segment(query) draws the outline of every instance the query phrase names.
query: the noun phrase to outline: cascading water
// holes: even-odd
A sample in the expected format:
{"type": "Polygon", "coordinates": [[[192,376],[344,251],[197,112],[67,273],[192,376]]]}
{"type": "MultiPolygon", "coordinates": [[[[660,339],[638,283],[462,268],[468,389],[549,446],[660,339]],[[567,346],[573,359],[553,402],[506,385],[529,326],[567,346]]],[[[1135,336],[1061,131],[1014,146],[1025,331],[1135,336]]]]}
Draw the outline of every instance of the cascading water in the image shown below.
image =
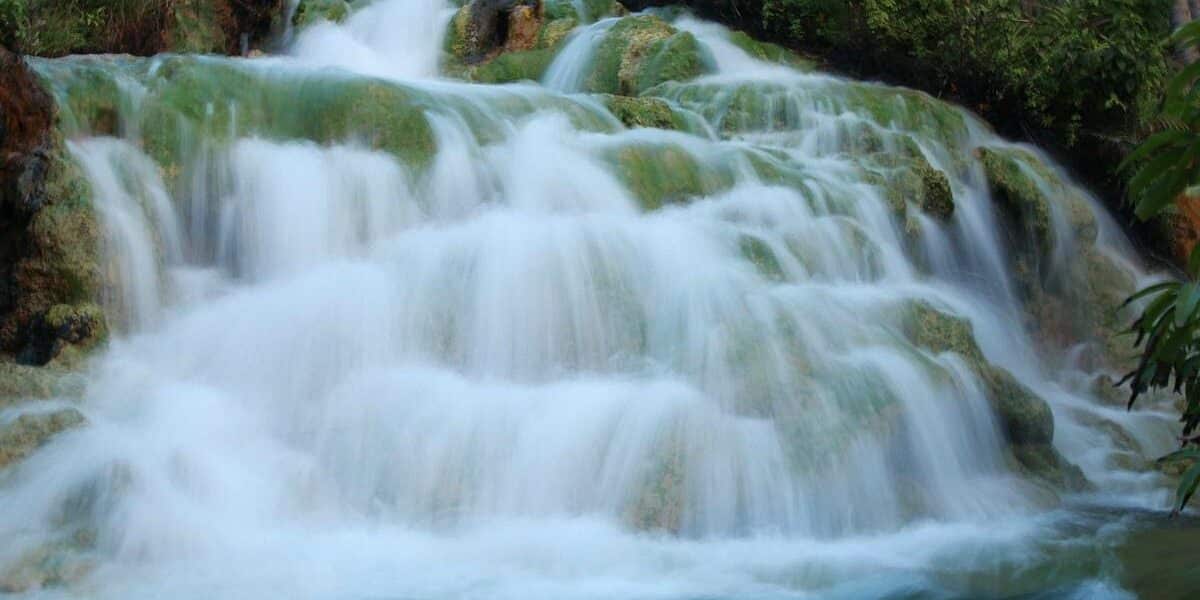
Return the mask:
{"type": "Polygon", "coordinates": [[[727,40],[723,28],[682,17],[674,25],[697,36],[716,69],[702,78],[653,88],[691,132],[624,128],[594,96],[576,95],[611,18],[576,30],[539,85],[468,85],[435,78],[451,6],[432,0],[377,0],[341,24],[320,23],[297,34],[288,58],[67,59],[36,64],[64,105],[72,152],[92,185],[113,278],[107,306],[122,332],[95,362],[80,407],[90,425],[59,436],[0,481],[0,564],[19,574],[33,561],[80,575],[55,593],[110,597],[219,596],[490,598],[877,597],[913,593],[972,596],[993,581],[1090,597],[1122,594],[1094,553],[1112,531],[1079,533],[1071,510],[1051,510],[1055,493],[1023,476],[989,396],[998,385],[1031,390],[1054,411],[1054,442],[1037,448],[1076,463],[1104,501],[1159,506],[1166,496],[1156,475],[1113,465],[1126,439],[1148,458],[1171,448],[1171,415],[1156,410],[1128,413],[1097,401],[1089,339],[1036,340],[981,161],[986,150],[1026,157],[1018,166],[1052,202],[1039,285],[1078,283],[1076,265],[1098,260],[1131,284],[1144,278],[1117,228],[1078,190],[1033,149],[1005,144],[970,116],[913,93],[855,83],[755,60],[727,40]],[[953,215],[939,220],[901,195],[898,214],[889,156],[909,156],[947,175],[953,215]],[[83,105],[88,84],[119,99],[117,126],[105,131],[83,105]],[[1020,578],[1043,561],[1083,561],[1079,571],[1020,578]],[[648,197],[641,185],[670,192],[695,189],[686,203],[648,197]]]}

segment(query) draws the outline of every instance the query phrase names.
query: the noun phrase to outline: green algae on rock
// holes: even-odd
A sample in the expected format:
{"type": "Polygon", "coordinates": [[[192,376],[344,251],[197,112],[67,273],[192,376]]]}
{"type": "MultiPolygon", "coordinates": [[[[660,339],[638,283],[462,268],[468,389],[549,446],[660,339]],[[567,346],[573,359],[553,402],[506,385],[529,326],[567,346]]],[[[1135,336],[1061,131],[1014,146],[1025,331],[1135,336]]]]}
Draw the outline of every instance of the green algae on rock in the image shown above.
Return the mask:
{"type": "Polygon", "coordinates": [[[947,313],[925,302],[908,303],[902,322],[903,334],[916,346],[935,353],[950,352],[959,356],[971,370],[982,386],[1012,458],[1012,465],[1020,472],[1057,490],[1078,491],[1088,485],[1080,469],[1068,461],[1053,447],[1054,417],[1047,402],[1020,382],[1008,371],[989,363],[977,345],[972,325],[964,319],[947,313]]]}
{"type": "Polygon", "coordinates": [[[667,204],[683,202],[691,198],[707,195],[729,187],[734,183],[732,173],[711,169],[701,158],[679,145],[667,143],[632,143],[611,149],[606,155],[614,164],[614,173],[639,200],[644,210],[651,211],[661,208],[667,204]]]}
{"type": "Polygon", "coordinates": [[[350,14],[352,10],[350,3],[343,0],[300,0],[292,17],[292,25],[298,29],[307,27],[319,22],[324,21],[339,23],[345,20],[350,14]]]}
{"type": "Polygon", "coordinates": [[[748,34],[742,31],[732,31],[729,35],[729,41],[752,57],[765,62],[781,64],[803,71],[810,71],[816,69],[816,63],[812,59],[806,58],[775,43],[756,40],[748,34]]]}
{"type": "Polygon", "coordinates": [[[689,80],[705,72],[707,63],[694,36],[688,32],[680,32],[663,20],[651,15],[635,15],[622,18],[606,31],[597,48],[584,83],[584,91],[631,96],[636,96],[663,82],[689,80]]]}
{"type": "Polygon", "coordinates": [[[47,133],[46,147],[41,150],[46,160],[45,169],[31,175],[37,178],[36,204],[14,234],[23,242],[15,254],[6,257],[5,268],[14,302],[0,318],[0,350],[12,353],[25,363],[42,364],[52,359],[65,344],[80,343],[90,346],[103,339],[106,328],[104,316],[93,308],[100,296],[101,282],[99,228],[90,196],[90,187],[72,158],[67,153],[61,135],[55,131],[47,133]],[[87,325],[78,330],[48,326],[49,322],[65,325],[56,318],[79,310],[87,315],[87,325]]]}
{"type": "Polygon", "coordinates": [[[675,130],[684,129],[681,125],[681,120],[666,102],[660,99],[651,97],[632,97],[607,94],[601,96],[602,101],[609,110],[626,126],[632,128],[649,128],[675,130]]]}
{"type": "Polygon", "coordinates": [[[51,411],[26,413],[5,424],[0,424],[0,470],[22,460],[54,436],[64,431],[81,426],[86,422],[83,415],[73,407],[51,411]]]}
{"type": "Polygon", "coordinates": [[[171,56],[144,61],[112,63],[113,69],[98,68],[97,59],[70,59],[45,67],[53,92],[72,108],[73,118],[86,133],[109,121],[113,111],[139,121],[131,124],[140,132],[148,154],[169,172],[180,167],[189,148],[200,142],[227,142],[235,136],[258,135],[273,139],[303,139],[326,143],[356,142],[392,154],[410,166],[419,167],[429,161],[434,150],[433,136],[424,113],[431,100],[419,90],[380,80],[329,74],[303,74],[277,75],[252,64],[209,57],[171,56]],[[140,87],[137,112],[121,108],[126,100],[108,94],[130,87],[140,87]],[[69,101],[81,84],[100,91],[97,102],[69,101]]]}

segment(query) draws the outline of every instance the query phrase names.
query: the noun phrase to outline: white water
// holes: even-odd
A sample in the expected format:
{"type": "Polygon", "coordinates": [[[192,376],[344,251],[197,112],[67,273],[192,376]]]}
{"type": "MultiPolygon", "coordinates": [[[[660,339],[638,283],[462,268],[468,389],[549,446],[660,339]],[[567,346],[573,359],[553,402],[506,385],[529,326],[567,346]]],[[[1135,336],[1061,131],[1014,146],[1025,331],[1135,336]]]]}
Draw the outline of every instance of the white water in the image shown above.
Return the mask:
{"type": "MultiPolygon", "coordinates": [[[[82,530],[95,537],[94,549],[59,560],[86,573],[62,593],[104,597],[473,597],[488,598],[881,597],[898,590],[955,588],[945,573],[1006,573],[1034,567],[1064,515],[1045,512],[1043,496],[1011,472],[980,381],[955,354],[932,354],[899,339],[901,309],[918,299],[970,320],[984,354],[1052,403],[1058,449],[1082,467],[1102,496],[1158,507],[1166,496],[1153,476],[1112,468],[1113,440],[1074,414],[1100,415],[1128,429],[1150,457],[1170,446],[1170,415],[1102,407],[1083,391],[1091,374],[1064,363],[1049,370],[1023,328],[990,198],[977,167],[953,175],[957,208],[949,225],[921,216],[926,266],[908,252],[880,188],[861,180],[841,151],[860,116],[831,106],[839,81],[759,64],[722,39],[722,29],[694,21],[681,23],[707,44],[719,71],[700,83],[779,82],[800,106],[786,130],[746,135],[806,166],[806,190],[765,186],[744,172],[731,190],[646,214],[603,156],[632,142],[675,144],[717,166],[743,143],[648,130],[599,133],[577,129],[555,108],[517,119],[490,108],[496,99],[541,102],[547,92],[523,86],[492,90],[433,81],[449,7],[429,0],[378,0],[341,25],[321,24],[298,34],[287,69],[336,67],[446,95],[446,105],[431,118],[439,149],[431,167],[418,176],[389,155],[355,146],[273,141],[248,135],[206,159],[202,176],[171,204],[165,183],[134,141],[92,137],[71,144],[94,186],[118,279],[112,304],[128,315],[125,331],[98,362],[82,405],[90,426],[61,436],[7,476],[0,501],[0,565],[18,563],[50,542],[82,530]],[[748,237],[776,255],[782,280],[763,274],[742,255],[748,237]],[[464,123],[487,118],[498,139],[480,144],[464,123]]],[[[547,76],[547,88],[576,91],[589,49],[578,44],[605,21],[577,32],[547,76]]],[[[1102,219],[1101,249],[1131,262],[1118,232],[1102,219]]],[[[949,171],[951,148],[920,139],[929,161],[949,171]]],[[[1070,259],[1073,231],[1058,227],[1054,265],[1070,259]]],[[[1078,597],[1121,596],[1109,581],[1087,581],[1078,597]]],[[[1107,534],[1078,540],[1063,532],[1064,545],[1086,555],[1107,534]]],[[[972,122],[966,146],[1003,143],[972,122]]]]}

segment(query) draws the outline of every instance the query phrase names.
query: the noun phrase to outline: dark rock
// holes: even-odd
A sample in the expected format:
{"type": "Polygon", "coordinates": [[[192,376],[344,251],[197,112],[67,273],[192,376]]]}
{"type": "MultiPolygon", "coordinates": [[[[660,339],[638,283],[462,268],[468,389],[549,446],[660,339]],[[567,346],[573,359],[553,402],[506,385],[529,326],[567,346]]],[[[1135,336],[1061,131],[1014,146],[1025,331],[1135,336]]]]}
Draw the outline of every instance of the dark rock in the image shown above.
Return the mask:
{"type": "Polygon", "coordinates": [[[4,134],[0,141],[0,345],[0,354],[18,354],[30,364],[43,364],[58,354],[66,343],[90,346],[106,332],[103,315],[93,303],[98,295],[100,276],[98,262],[98,227],[92,210],[88,185],[68,155],[56,128],[56,105],[22,58],[0,47],[0,117],[4,134]]]}

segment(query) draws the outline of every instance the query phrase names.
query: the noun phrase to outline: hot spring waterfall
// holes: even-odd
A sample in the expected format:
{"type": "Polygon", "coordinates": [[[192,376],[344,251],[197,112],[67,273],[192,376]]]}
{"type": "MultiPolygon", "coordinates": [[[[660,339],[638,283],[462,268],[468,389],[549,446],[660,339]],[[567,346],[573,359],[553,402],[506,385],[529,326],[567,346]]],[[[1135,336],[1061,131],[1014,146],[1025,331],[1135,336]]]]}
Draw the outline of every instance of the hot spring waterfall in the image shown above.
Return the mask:
{"type": "MultiPolygon", "coordinates": [[[[1076,328],[1053,336],[1037,328],[1029,303],[981,156],[1007,156],[1050,202],[1034,279],[1073,316],[1098,263],[1130,286],[1149,280],[1111,218],[1036,149],[1004,142],[971,115],[919,94],[805,71],[752,58],[721,27],[682,16],[672,25],[696,37],[711,68],[706,76],[653,88],[678,124],[675,130],[625,127],[584,82],[612,17],[576,27],[539,84],[481,85],[438,78],[444,33],[456,8],[440,0],[376,0],[339,24],[324,22],[295,33],[287,56],[240,59],[190,56],[71,58],[33,64],[58,96],[71,153],[89,183],[104,236],[107,311],[118,333],[91,364],[78,406],[89,425],[58,436],[0,480],[0,572],[52,565],[70,583],[43,593],[103,597],[703,598],[881,597],[918,590],[959,590],[1051,561],[1081,561],[1109,531],[1072,527],[1071,500],[1160,508],[1169,496],[1157,476],[1116,461],[1131,439],[1144,460],[1172,449],[1172,415],[1154,408],[1130,413],[1096,396],[1106,380],[1098,343],[1076,328]],[[1057,488],[1025,473],[991,395],[998,384],[1031,391],[1053,411],[1053,442],[1038,446],[1080,482],[1057,488]],[[904,192],[895,155],[945,174],[954,211],[940,218],[904,192]]],[[[1099,568],[1067,579],[1082,598],[1123,593],[1099,568]]]]}

